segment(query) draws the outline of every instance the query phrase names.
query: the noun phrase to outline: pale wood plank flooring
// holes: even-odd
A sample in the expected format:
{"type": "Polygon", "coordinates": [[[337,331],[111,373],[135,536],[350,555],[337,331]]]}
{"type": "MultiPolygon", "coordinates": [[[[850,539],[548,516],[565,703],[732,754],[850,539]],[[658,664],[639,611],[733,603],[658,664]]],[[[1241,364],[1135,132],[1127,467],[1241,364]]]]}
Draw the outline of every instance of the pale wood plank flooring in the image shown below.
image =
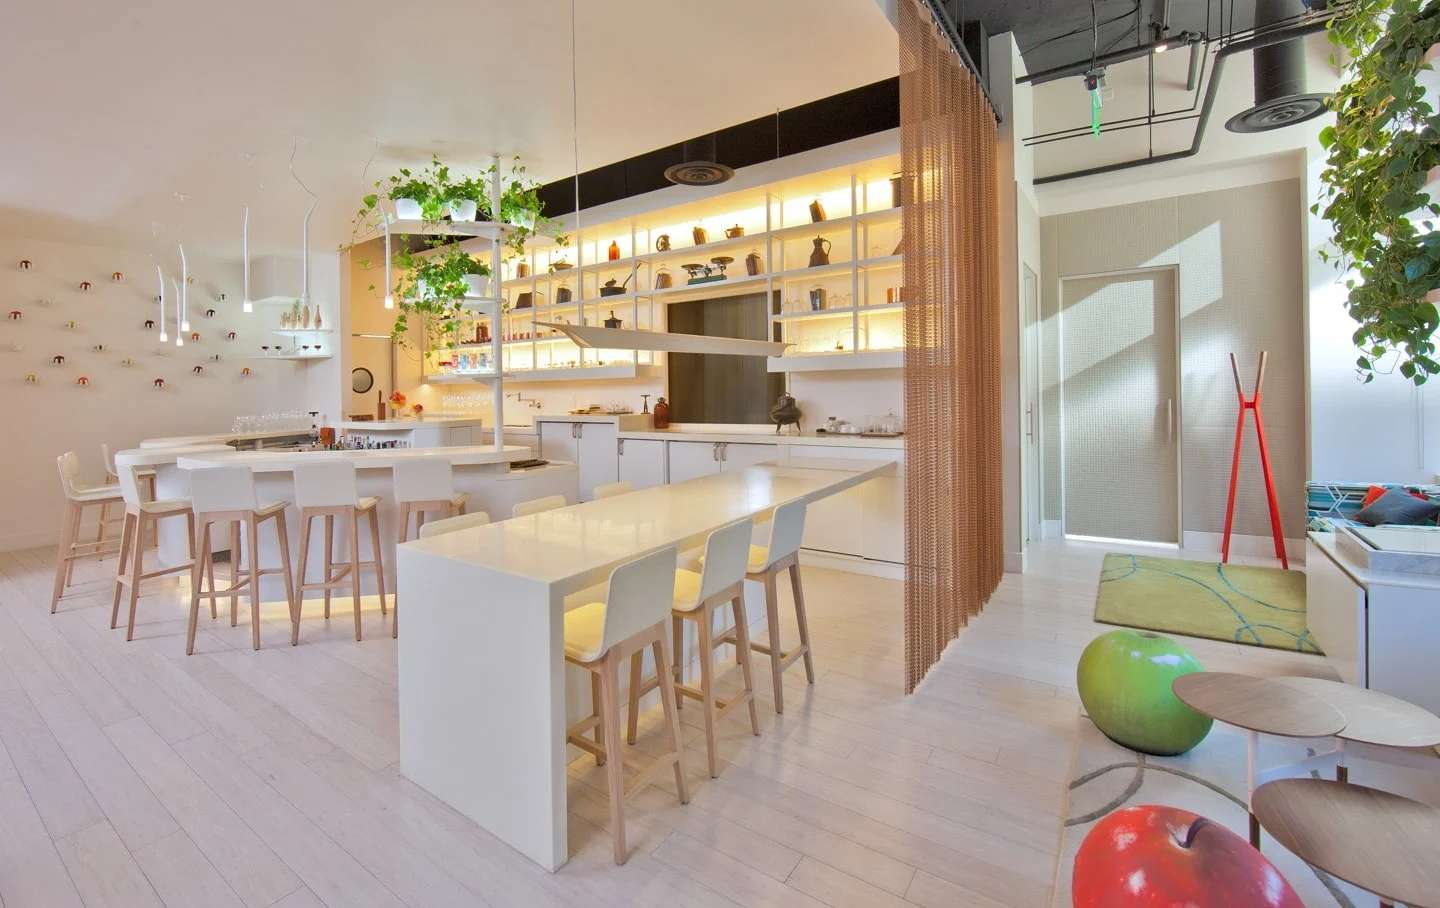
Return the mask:
{"type": "MultiPolygon", "coordinates": [[[[768,675],[756,672],[763,734],[756,739],[738,719],[720,725],[721,778],[708,779],[699,709],[681,710],[693,803],[681,807],[669,782],[643,792],[626,808],[632,857],[623,868],[611,863],[605,776],[586,756],[569,767],[572,862],[548,875],[398,775],[395,647],[373,601],[365,613],[366,641],[356,645],[346,609],[325,623],[318,602],[307,603],[300,647],[290,647],[283,603],[265,606],[264,650],[252,653],[248,625],[230,628],[225,600],[218,621],[202,618],[195,657],[184,656],[185,581],[153,581],[142,598],[134,643],[108,628],[110,561],[78,565],[79,594],[48,615],[53,549],[0,554],[0,906],[272,906],[623,905],[1036,906],[1050,903],[1078,711],[1073,672],[1080,650],[1102,627],[1090,621],[1102,548],[1047,543],[1033,553],[1031,573],[1008,576],[985,613],[965,631],[916,696],[901,697],[901,584],[813,568],[804,570],[818,674],[813,688],[798,669],[785,674],[787,715],[775,716],[768,675]]],[[[1195,640],[1195,653],[1213,669],[1327,674],[1319,659],[1195,640]]],[[[641,750],[659,747],[658,707],[642,717],[641,750]]],[[[784,633],[793,640],[793,614],[783,589],[784,633]]],[[[739,685],[733,666],[721,681],[725,693],[739,685]]]]}

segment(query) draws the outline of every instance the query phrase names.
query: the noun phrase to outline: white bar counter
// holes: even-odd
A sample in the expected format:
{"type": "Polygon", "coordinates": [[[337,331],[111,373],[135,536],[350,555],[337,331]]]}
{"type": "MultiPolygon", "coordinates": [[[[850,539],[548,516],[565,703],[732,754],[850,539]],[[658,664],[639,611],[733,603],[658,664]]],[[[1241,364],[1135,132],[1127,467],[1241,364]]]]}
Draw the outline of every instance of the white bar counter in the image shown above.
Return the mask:
{"type": "Polygon", "coordinates": [[[762,519],[787,500],[817,501],[896,469],[893,463],[825,459],[769,464],[635,492],[398,546],[400,593],[406,604],[406,623],[398,643],[401,773],[550,871],[567,861],[566,748],[566,676],[563,654],[565,595],[605,581],[615,566],[667,546],[699,547],[712,530],[748,515],[762,519]]]}
{"type": "Polygon", "coordinates": [[[478,417],[428,415],[421,417],[401,417],[382,420],[344,420],[338,425],[348,436],[361,437],[380,442],[397,441],[414,448],[449,446],[466,446],[482,444],[482,421],[478,417]]]}

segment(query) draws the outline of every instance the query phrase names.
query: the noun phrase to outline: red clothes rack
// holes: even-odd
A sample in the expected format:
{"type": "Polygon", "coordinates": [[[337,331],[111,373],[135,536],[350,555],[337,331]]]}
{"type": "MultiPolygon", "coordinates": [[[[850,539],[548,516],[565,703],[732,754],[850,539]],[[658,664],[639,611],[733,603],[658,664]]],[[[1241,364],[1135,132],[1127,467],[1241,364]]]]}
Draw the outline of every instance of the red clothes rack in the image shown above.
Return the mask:
{"type": "Polygon", "coordinates": [[[1269,352],[1261,351],[1253,396],[1247,399],[1243,388],[1234,352],[1229,355],[1238,399],[1240,405],[1236,430],[1222,546],[1222,563],[1228,563],[1243,435],[1247,411],[1253,411],[1258,441],[1259,454],[1265,487],[1276,557],[1280,559],[1283,569],[1288,570],[1288,560],[1279,512],[1277,496],[1271,470],[1267,443],[1261,409],[1262,386],[1269,352]]]}

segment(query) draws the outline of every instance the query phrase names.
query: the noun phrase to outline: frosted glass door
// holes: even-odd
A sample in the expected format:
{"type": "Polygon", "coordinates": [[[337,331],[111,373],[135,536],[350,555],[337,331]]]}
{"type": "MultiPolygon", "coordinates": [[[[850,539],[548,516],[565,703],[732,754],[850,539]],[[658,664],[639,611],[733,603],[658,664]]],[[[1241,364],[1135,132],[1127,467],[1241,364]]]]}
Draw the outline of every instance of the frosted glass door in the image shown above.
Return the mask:
{"type": "Polygon", "coordinates": [[[1175,275],[1169,269],[1063,280],[1061,290],[1062,453],[1065,533],[1075,535],[1172,543],[1179,542],[1179,416],[1176,397],[1177,332],[1175,275]]]}

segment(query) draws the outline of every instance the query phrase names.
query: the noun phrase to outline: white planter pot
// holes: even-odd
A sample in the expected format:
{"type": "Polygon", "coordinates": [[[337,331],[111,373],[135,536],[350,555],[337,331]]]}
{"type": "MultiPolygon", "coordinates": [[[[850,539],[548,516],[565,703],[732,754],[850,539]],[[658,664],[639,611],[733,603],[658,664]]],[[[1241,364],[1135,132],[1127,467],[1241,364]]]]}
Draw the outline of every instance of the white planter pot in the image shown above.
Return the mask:
{"type": "Polygon", "coordinates": [[[484,297],[488,295],[490,279],[488,275],[472,274],[464,275],[464,279],[467,285],[467,296],[484,297]]]}
{"type": "Polygon", "coordinates": [[[475,221],[477,213],[477,204],[474,199],[467,200],[452,200],[449,204],[450,217],[452,221],[475,221]]]}
{"type": "Polygon", "coordinates": [[[420,202],[414,199],[402,198],[393,200],[396,211],[396,217],[401,220],[422,220],[422,210],[420,202]]]}
{"type": "Polygon", "coordinates": [[[420,279],[416,281],[414,295],[414,299],[418,300],[422,300],[426,298],[428,289],[426,280],[420,279]]]}
{"type": "Polygon", "coordinates": [[[533,230],[535,225],[535,217],[533,212],[526,211],[512,218],[510,223],[514,226],[522,227],[528,230],[533,230]]]}

